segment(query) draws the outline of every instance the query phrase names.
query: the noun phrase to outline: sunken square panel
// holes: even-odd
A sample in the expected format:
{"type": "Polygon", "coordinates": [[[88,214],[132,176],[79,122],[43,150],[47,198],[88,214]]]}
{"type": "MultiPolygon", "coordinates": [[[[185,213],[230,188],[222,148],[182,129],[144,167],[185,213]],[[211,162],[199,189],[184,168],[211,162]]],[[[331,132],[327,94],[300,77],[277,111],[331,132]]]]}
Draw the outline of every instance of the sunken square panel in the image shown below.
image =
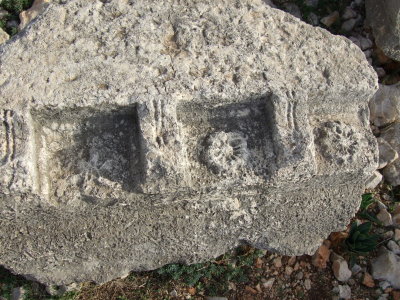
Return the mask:
{"type": "Polygon", "coordinates": [[[113,196],[116,191],[134,191],[138,184],[141,172],[138,140],[138,127],[135,107],[114,109],[92,109],[86,108],[78,110],[57,111],[45,110],[32,112],[33,125],[35,138],[34,143],[34,157],[36,189],[39,193],[51,200],[59,202],[64,202],[83,197],[87,199],[103,199],[113,196]]]}

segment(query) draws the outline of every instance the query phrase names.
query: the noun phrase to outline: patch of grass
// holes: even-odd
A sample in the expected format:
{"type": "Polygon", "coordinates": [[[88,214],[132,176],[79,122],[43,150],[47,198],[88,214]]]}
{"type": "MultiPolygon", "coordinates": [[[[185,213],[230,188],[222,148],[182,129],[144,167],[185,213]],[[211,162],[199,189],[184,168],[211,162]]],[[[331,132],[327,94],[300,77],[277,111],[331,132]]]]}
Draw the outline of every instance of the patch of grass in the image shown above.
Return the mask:
{"type": "Polygon", "coordinates": [[[352,223],[348,238],[345,241],[345,246],[346,250],[350,253],[350,266],[354,265],[358,256],[363,255],[368,255],[372,251],[376,249],[378,243],[379,235],[369,233],[372,226],[372,222],[366,222],[362,224],[358,225],[358,222],[352,223]]]}
{"type": "Polygon", "coordinates": [[[368,209],[372,204],[376,202],[376,198],[375,200],[373,193],[367,193],[362,195],[362,199],[359,211],[357,215],[361,218],[372,222],[380,226],[382,225],[382,222],[375,217],[375,215],[371,214],[368,210],[368,209]]]}
{"type": "Polygon", "coordinates": [[[23,287],[26,293],[24,299],[27,300],[37,300],[46,299],[47,294],[44,287],[35,282],[32,282],[27,280],[21,276],[14,275],[5,268],[0,267],[0,298],[2,297],[6,299],[11,299],[12,295],[13,288],[23,287]]]}
{"type": "Polygon", "coordinates": [[[371,205],[376,201],[372,193],[367,193],[362,195],[362,199],[360,207],[361,212],[362,211],[367,210],[370,205],[371,205]]]}
{"type": "MultiPolygon", "coordinates": [[[[133,273],[126,278],[109,282],[102,285],[84,285],[75,298],[76,300],[103,299],[117,300],[126,298],[131,299],[172,299],[171,293],[174,289],[180,291],[188,290],[190,288],[195,288],[197,296],[230,296],[229,283],[231,282],[238,285],[245,284],[251,281],[251,276],[256,258],[264,256],[264,252],[247,246],[242,246],[210,262],[189,265],[179,264],[169,264],[155,271],[133,273]]],[[[193,299],[200,299],[196,297],[193,299]]]]}
{"type": "Polygon", "coordinates": [[[229,282],[243,283],[249,280],[247,276],[256,258],[262,256],[262,251],[253,249],[236,256],[229,255],[224,255],[215,261],[211,262],[190,265],[174,264],[167,265],[156,271],[162,280],[183,280],[188,286],[194,286],[198,289],[205,291],[207,295],[212,296],[224,294],[228,291],[229,282]]]}

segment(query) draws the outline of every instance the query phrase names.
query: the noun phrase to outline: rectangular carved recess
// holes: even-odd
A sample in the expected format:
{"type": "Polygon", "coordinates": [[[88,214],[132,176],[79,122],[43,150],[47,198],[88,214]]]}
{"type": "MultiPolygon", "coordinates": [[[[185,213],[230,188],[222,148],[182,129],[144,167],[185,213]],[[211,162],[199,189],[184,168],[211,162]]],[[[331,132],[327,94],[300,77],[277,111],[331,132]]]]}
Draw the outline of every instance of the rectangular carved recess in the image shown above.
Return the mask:
{"type": "Polygon", "coordinates": [[[35,179],[37,192],[48,199],[60,197],[66,197],[88,192],[90,197],[105,197],[100,188],[92,185],[101,184],[107,184],[121,190],[131,192],[135,191],[140,181],[142,170],[140,159],[138,124],[136,106],[119,108],[81,108],[65,110],[50,110],[44,109],[31,112],[33,122],[34,140],[35,179]]]}
{"type": "Polygon", "coordinates": [[[196,173],[191,176],[204,184],[215,184],[222,178],[229,178],[233,180],[238,180],[246,186],[268,181],[275,166],[275,157],[272,139],[271,114],[267,104],[269,98],[260,98],[238,103],[229,103],[218,106],[205,106],[201,104],[185,104],[180,106],[178,110],[178,119],[182,125],[188,149],[199,149],[195,151],[189,151],[188,156],[191,165],[191,171],[196,173]],[[215,150],[210,148],[215,146],[215,150]]]}

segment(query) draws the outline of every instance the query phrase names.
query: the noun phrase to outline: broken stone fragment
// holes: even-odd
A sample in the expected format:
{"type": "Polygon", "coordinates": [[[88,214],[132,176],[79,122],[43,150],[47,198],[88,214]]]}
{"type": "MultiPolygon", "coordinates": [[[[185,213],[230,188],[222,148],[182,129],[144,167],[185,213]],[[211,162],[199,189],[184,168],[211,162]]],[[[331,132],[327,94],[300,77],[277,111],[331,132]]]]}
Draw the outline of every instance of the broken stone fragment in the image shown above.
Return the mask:
{"type": "Polygon", "coordinates": [[[382,169],[383,168],[387,165],[392,163],[399,158],[399,156],[396,150],[385,140],[381,137],[380,137],[376,140],[378,141],[379,155],[379,164],[378,169],[382,169]]]}
{"type": "MultiPolygon", "coordinates": [[[[400,151],[400,123],[395,123],[381,131],[381,138],[390,144],[390,145],[398,154],[400,151]]],[[[386,165],[382,170],[383,175],[387,182],[394,186],[400,185],[400,160],[399,158],[386,165]]]]}
{"type": "Polygon", "coordinates": [[[388,249],[392,251],[395,254],[399,255],[400,253],[400,246],[395,242],[396,241],[390,240],[387,245],[388,249]]]}
{"type": "Polygon", "coordinates": [[[330,27],[338,20],[339,16],[340,16],[338,11],[335,11],[330,14],[330,15],[324,17],[319,21],[327,27],[330,27]]]}
{"type": "Polygon", "coordinates": [[[370,110],[371,122],[375,125],[379,127],[385,126],[395,121],[399,118],[400,104],[400,83],[388,86],[384,85],[379,85],[379,89],[375,95],[371,98],[369,106],[370,110]]]}
{"type": "Polygon", "coordinates": [[[380,280],[384,280],[389,281],[393,288],[398,289],[400,288],[400,257],[395,254],[384,247],[381,247],[379,251],[378,257],[372,261],[372,275],[375,279],[380,280]]]}
{"type": "Polygon", "coordinates": [[[366,12],[366,20],[368,24],[372,29],[376,44],[390,57],[396,60],[400,60],[400,1],[396,0],[366,0],[365,4],[366,12]]]}
{"type": "Polygon", "coordinates": [[[363,278],[362,284],[368,287],[373,288],[375,285],[373,277],[367,272],[365,272],[363,278]]]}
{"type": "Polygon", "coordinates": [[[394,231],[394,235],[393,237],[394,241],[399,242],[400,240],[400,229],[395,229],[394,231]]]}
{"type": "Polygon", "coordinates": [[[342,23],[341,28],[343,31],[348,32],[352,31],[355,26],[359,20],[360,19],[349,19],[342,23]]]}
{"type": "Polygon", "coordinates": [[[0,44],[2,44],[7,41],[10,37],[1,27],[0,29],[0,44]]]}
{"type": "Polygon", "coordinates": [[[382,181],[383,177],[383,176],[380,172],[376,171],[372,174],[372,175],[366,182],[366,188],[369,189],[373,189],[377,186],[378,186],[381,181],[382,181]]]}
{"type": "Polygon", "coordinates": [[[344,11],[342,15],[342,19],[345,20],[352,19],[357,17],[357,13],[349,6],[347,6],[344,11]]]}
{"type": "Polygon", "coordinates": [[[32,5],[32,7],[25,11],[23,11],[19,14],[20,22],[19,26],[19,30],[21,30],[24,28],[34,19],[46,9],[49,4],[53,0],[35,0],[32,5]]]}
{"type": "Polygon", "coordinates": [[[338,281],[345,282],[347,282],[351,277],[352,273],[350,269],[348,267],[347,261],[342,257],[333,252],[332,251],[331,258],[332,264],[332,268],[334,275],[338,281]]]}
{"type": "Polygon", "coordinates": [[[20,34],[0,47],[0,237],[8,242],[0,244],[0,264],[20,274],[28,274],[45,283],[58,285],[90,280],[102,282],[121,276],[132,270],[150,270],[172,262],[193,263],[213,258],[242,243],[292,256],[314,253],[324,237],[345,227],[356,212],[367,180],[378,167],[377,141],[370,131],[367,102],[377,90],[377,76],[360,49],[347,39],[309,25],[258,0],[226,1],[196,0],[172,0],[102,1],[70,0],[53,3],[20,34]]]}
{"type": "Polygon", "coordinates": [[[312,258],[312,263],[314,266],[322,269],[326,268],[327,262],[329,259],[331,251],[327,245],[323,244],[322,244],[314,254],[312,258]]]}
{"type": "Polygon", "coordinates": [[[346,300],[351,299],[351,289],[349,285],[339,285],[338,288],[339,299],[344,299],[346,300]]]}
{"type": "Polygon", "coordinates": [[[390,213],[385,208],[381,208],[379,212],[376,217],[377,217],[378,220],[381,221],[384,226],[391,226],[392,224],[392,217],[390,213]]]}

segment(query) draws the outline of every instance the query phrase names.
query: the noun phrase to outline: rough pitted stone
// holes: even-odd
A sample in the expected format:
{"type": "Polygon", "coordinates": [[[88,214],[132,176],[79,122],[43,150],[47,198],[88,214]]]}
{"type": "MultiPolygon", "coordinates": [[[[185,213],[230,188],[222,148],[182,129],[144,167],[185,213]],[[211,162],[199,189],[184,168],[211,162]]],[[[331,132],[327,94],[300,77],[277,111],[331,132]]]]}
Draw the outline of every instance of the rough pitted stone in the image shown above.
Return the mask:
{"type": "Polygon", "coordinates": [[[8,34],[1,28],[0,29],[0,44],[4,43],[5,42],[10,38],[8,34]]]}
{"type": "Polygon", "coordinates": [[[396,60],[400,60],[400,1],[396,0],[366,0],[366,15],[367,23],[371,26],[375,39],[376,44],[390,57],[396,60]]]}
{"type": "Polygon", "coordinates": [[[85,280],[103,281],[126,274],[129,270],[148,270],[173,262],[197,262],[217,256],[241,243],[249,243],[260,248],[271,249],[287,255],[312,254],[330,232],[341,230],[357,210],[365,182],[377,167],[377,143],[370,131],[367,102],[377,89],[377,77],[359,48],[346,39],[308,25],[285,13],[267,6],[260,1],[183,1],[116,1],[72,0],[62,4],[54,4],[27,26],[21,35],[0,47],[1,166],[0,173],[0,263],[21,274],[28,274],[43,282],[60,284],[85,280]]]}
{"type": "Polygon", "coordinates": [[[384,168],[387,165],[392,163],[399,158],[399,156],[396,150],[387,142],[382,138],[378,138],[377,141],[378,141],[379,157],[379,164],[378,169],[384,168]]]}
{"type": "Polygon", "coordinates": [[[384,85],[379,85],[379,90],[370,101],[369,107],[371,120],[373,124],[379,127],[385,126],[389,124],[394,122],[399,119],[400,105],[400,83],[388,86],[384,85]]]}
{"type": "MultiPolygon", "coordinates": [[[[400,153],[400,123],[395,123],[390,126],[384,129],[381,133],[381,138],[388,142],[393,149],[398,153],[400,153]]],[[[381,170],[385,178],[391,185],[395,186],[400,185],[400,159],[398,158],[381,170]]]]}
{"type": "Polygon", "coordinates": [[[371,262],[372,268],[372,275],[374,279],[383,280],[389,281],[393,288],[398,289],[400,288],[400,257],[396,255],[392,252],[388,250],[384,247],[380,247],[379,256],[371,262]]]}
{"type": "Polygon", "coordinates": [[[52,0],[35,0],[32,5],[33,6],[28,9],[29,10],[23,11],[19,14],[20,22],[19,26],[19,30],[21,30],[27,26],[31,21],[44,11],[52,0]]]}

